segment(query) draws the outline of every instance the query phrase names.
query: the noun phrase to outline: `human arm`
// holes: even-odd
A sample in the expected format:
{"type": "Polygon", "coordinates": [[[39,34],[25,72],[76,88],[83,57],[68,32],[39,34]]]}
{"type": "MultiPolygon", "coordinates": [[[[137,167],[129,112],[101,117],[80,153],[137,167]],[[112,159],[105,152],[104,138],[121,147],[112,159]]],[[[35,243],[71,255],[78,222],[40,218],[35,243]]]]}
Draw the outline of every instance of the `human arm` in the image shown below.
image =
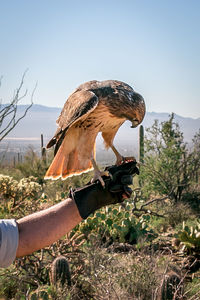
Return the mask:
{"type": "Polygon", "coordinates": [[[67,233],[79,223],[82,219],[80,215],[76,204],[74,200],[69,198],[61,202],[44,210],[40,211],[24,217],[18,220],[10,219],[4,219],[0,220],[0,267],[7,267],[13,262],[15,258],[30,254],[51,244],[63,236],[67,233]]]}
{"type": "Polygon", "coordinates": [[[80,223],[82,219],[80,215],[77,207],[75,203],[72,199],[69,198],[51,207],[46,209],[27,216],[20,219],[17,222],[19,234],[19,241],[17,250],[16,257],[20,257],[25,255],[30,254],[35,251],[43,248],[52,244],[71,230],[79,223],[80,223]]]}
{"type": "Polygon", "coordinates": [[[108,169],[111,176],[104,178],[105,184],[104,190],[99,182],[91,183],[83,187],[70,191],[69,197],[65,200],[51,207],[27,216],[15,221],[8,220],[9,227],[6,235],[6,230],[4,230],[4,238],[2,241],[3,248],[0,245],[0,267],[6,267],[11,264],[15,257],[20,257],[31,253],[42,248],[50,245],[66,234],[84,219],[85,219],[96,210],[106,205],[123,202],[124,198],[130,198],[132,190],[127,186],[132,183],[132,175],[138,174],[138,170],[135,161],[118,167],[114,166],[108,169]],[[3,255],[1,258],[1,248],[4,249],[5,261],[3,261],[3,255]],[[8,252],[11,252],[10,257],[6,257],[6,244],[7,246],[8,252]],[[15,239],[15,244],[11,241],[15,239]]]}
{"type": "Polygon", "coordinates": [[[106,205],[120,203],[118,202],[123,202],[124,198],[129,198],[132,192],[132,190],[128,187],[132,182],[132,175],[138,173],[138,170],[136,166],[136,162],[130,162],[120,166],[114,166],[107,168],[110,176],[104,178],[105,186],[104,190],[99,182],[93,183],[77,189],[70,191],[69,198],[49,208],[23,218],[17,221],[19,233],[19,242],[17,252],[17,257],[24,256],[49,245],[56,241],[74,228],[78,224],[96,210],[106,205]]]}

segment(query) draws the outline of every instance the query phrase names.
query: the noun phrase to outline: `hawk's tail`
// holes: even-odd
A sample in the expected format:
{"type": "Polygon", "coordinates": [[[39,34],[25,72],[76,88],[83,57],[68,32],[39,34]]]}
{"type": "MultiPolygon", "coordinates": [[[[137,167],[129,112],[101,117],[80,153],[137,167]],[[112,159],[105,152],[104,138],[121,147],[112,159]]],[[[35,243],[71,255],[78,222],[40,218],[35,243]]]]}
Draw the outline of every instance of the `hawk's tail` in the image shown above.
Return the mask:
{"type": "Polygon", "coordinates": [[[65,179],[74,175],[79,175],[83,173],[87,172],[93,169],[92,164],[90,159],[87,159],[85,155],[80,151],[82,149],[75,147],[75,148],[69,143],[69,139],[65,138],[51,164],[45,175],[44,179],[51,179],[55,180],[59,178],[65,179]]]}

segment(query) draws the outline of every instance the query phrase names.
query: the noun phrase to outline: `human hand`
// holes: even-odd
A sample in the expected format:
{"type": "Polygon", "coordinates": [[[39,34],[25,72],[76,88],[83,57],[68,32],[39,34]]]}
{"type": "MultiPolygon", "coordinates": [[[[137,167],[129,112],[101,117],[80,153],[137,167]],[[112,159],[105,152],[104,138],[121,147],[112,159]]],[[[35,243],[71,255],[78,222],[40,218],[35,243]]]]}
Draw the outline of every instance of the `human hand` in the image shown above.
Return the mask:
{"type": "Polygon", "coordinates": [[[98,180],[94,183],[90,183],[83,187],[75,189],[76,190],[71,189],[69,194],[70,198],[74,199],[79,211],[81,218],[85,219],[92,213],[96,210],[104,206],[123,202],[125,198],[130,198],[132,191],[130,187],[128,186],[132,184],[132,179],[134,175],[139,174],[139,170],[136,166],[137,163],[135,161],[131,161],[123,163],[119,166],[114,165],[106,168],[105,171],[108,171],[110,175],[108,176],[102,176],[105,183],[104,189],[101,184],[98,180]]]}

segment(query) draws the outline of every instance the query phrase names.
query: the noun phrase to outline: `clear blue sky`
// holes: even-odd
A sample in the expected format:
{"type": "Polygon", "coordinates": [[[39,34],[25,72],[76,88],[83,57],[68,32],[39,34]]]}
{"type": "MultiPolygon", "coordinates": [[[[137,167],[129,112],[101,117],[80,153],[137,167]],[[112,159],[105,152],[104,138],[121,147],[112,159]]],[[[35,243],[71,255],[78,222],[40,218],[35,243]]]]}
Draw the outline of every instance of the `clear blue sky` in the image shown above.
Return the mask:
{"type": "MultiPolygon", "coordinates": [[[[23,72],[29,68],[24,84],[31,93],[37,80],[38,84],[34,99],[34,103],[50,106],[58,106],[62,107],[68,95],[80,84],[89,80],[117,79],[127,83],[144,96],[148,111],[163,112],[174,112],[180,115],[196,118],[200,117],[200,0],[167,0],[129,0],[103,0],[99,1],[77,0],[31,0],[0,0],[0,75],[3,75],[2,85],[0,89],[0,97],[6,103],[12,96],[14,90],[18,85],[23,72]]],[[[23,103],[28,103],[30,98],[26,97],[23,103]]]]}

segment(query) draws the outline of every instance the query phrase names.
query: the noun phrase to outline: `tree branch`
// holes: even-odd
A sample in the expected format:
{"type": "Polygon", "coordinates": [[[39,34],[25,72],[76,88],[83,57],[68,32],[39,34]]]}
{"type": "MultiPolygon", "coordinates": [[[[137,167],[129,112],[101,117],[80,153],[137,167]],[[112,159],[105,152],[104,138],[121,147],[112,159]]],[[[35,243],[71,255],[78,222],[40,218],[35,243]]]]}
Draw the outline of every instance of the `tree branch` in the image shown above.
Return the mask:
{"type": "MultiPolygon", "coordinates": [[[[19,103],[23,98],[27,96],[27,89],[21,96],[20,94],[24,83],[24,79],[27,72],[27,70],[26,70],[23,75],[21,80],[19,86],[14,94],[12,101],[7,105],[3,108],[1,103],[0,106],[0,141],[2,141],[17,125],[26,115],[29,109],[32,107],[33,103],[33,98],[35,91],[37,87],[37,82],[36,84],[31,95],[31,101],[30,105],[26,108],[24,112],[21,116],[17,118],[17,111],[19,103]],[[4,129],[3,127],[3,123],[8,120],[8,123],[4,125],[4,129]],[[7,119],[10,117],[10,120],[7,119]]],[[[0,87],[1,85],[2,76],[0,79],[0,87]]]]}
{"type": "Polygon", "coordinates": [[[132,212],[137,214],[138,213],[143,213],[150,214],[155,216],[164,218],[166,216],[162,215],[161,215],[154,211],[152,211],[146,208],[145,207],[155,202],[158,202],[163,201],[169,198],[169,196],[165,196],[161,198],[155,198],[146,202],[140,206],[140,207],[139,209],[136,205],[137,201],[138,203],[137,198],[138,198],[137,193],[138,190],[134,190],[136,191],[133,201],[133,207],[132,212]]]}

